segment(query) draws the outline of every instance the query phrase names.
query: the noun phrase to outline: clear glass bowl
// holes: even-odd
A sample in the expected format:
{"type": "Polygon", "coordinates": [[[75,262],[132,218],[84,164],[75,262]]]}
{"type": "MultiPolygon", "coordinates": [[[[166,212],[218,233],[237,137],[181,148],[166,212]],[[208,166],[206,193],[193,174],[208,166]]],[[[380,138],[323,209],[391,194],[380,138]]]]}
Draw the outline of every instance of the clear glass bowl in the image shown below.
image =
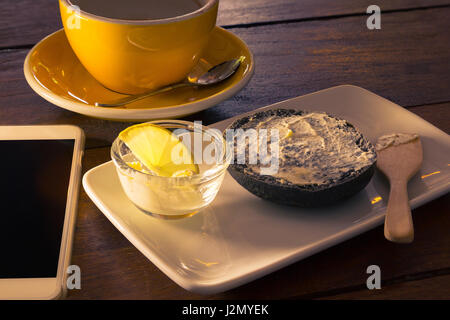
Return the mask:
{"type": "Polygon", "coordinates": [[[177,120],[159,120],[147,122],[167,128],[181,139],[194,156],[194,161],[199,167],[199,173],[190,176],[174,177],[165,177],[150,173],[143,172],[135,169],[129,164],[138,161],[124,142],[118,138],[113,142],[111,150],[111,157],[115,165],[123,190],[136,207],[145,213],[156,217],[168,219],[176,219],[191,216],[206,207],[214,200],[221,185],[232,156],[232,152],[227,152],[227,144],[220,130],[208,128],[197,123],[177,120]]]}

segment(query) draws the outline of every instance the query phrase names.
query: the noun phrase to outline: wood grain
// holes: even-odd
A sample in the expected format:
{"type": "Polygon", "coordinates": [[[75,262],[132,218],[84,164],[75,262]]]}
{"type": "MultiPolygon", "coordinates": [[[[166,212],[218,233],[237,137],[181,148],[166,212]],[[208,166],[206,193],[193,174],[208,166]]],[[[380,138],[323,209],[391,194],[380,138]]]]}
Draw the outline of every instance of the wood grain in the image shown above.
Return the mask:
{"type": "MultiPolygon", "coordinates": [[[[302,20],[324,17],[361,14],[366,15],[367,7],[372,3],[365,0],[343,0],[339,1],[317,0],[287,0],[277,1],[255,0],[240,1],[226,0],[220,0],[219,16],[218,21],[219,25],[231,26],[236,25],[273,22],[273,21],[302,20]]],[[[405,10],[415,8],[421,8],[433,6],[441,6],[450,4],[447,0],[432,1],[422,0],[383,0],[375,2],[384,13],[392,11],[405,10]]]]}
{"type": "Polygon", "coordinates": [[[429,300],[448,300],[450,295],[450,277],[449,273],[444,275],[438,276],[416,280],[409,280],[398,282],[385,286],[384,284],[380,290],[370,290],[366,289],[344,293],[339,295],[329,296],[321,299],[336,300],[347,300],[351,299],[372,300],[377,299],[402,300],[406,299],[429,300]]]}
{"type": "MultiPolygon", "coordinates": [[[[83,190],[80,199],[72,259],[72,263],[79,265],[82,271],[82,289],[69,292],[69,298],[74,299],[243,299],[317,298],[353,290],[359,291],[364,288],[367,277],[366,268],[373,263],[379,265],[382,271],[382,283],[392,283],[403,277],[410,278],[415,274],[426,274],[430,276],[442,270],[450,268],[450,236],[450,217],[447,213],[450,203],[449,194],[412,211],[417,235],[414,243],[406,246],[392,243],[384,239],[382,226],[320,253],[246,285],[221,294],[206,296],[190,293],[174,283],[150,262],[122,236],[89,199],[83,190]]],[[[109,160],[109,148],[99,148],[86,151],[83,166],[85,171],[97,165],[109,160]]]]}
{"type": "MultiPolygon", "coordinates": [[[[364,14],[370,3],[365,0],[344,0],[338,1],[316,0],[279,0],[275,1],[257,0],[238,1],[232,0],[220,0],[218,19],[218,25],[227,26],[274,21],[300,19],[308,19],[318,17],[327,17],[335,15],[364,14]]],[[[9,4],[1,6],[0,15],[0,48],[28,46],[36,43],[44,37],[62,27],[59,14],[58,1],[54,0],[17,0],[11,1],[3,0],[9,4]]],[[[449,0],[379,0],[377,3],[383,11],[399,10],[432,6],[450,5],[449,0]]]]}
{"type": "MultiPolygon", "coordinates": [[[[336,85],[348,83],[361,86],[404,106],[415,106],[450,100],[450,66],[447,59],[450,54],[450,43],[448,33],[442,31],[450,28],[450,22],[447,18],[450,13],[450,8],[429,10],[418,13],[414,11],[390,15],[384,19],[384,29],[374,32],[366,30],[360,17],[351,17],[334,20],[293,23],[233,30],[247,42],[255,54],[256,66],[255,75],[246,88],[232,98],[210,109],[186,118],[190,120],[201,119],[207,124],[222,120],[262,106],[336,85]]],[[[68,123],[77,125],[84,129],[88,138],[87,148],[109,145],[120,130],[130,124],[99,120],[82,116],[56,107],[39,97],[30,89],[23,76],[22,66],[27,50],[16,49],[0,52],[0,124],[41,124],[68,123]]],[[[443,130],[448,132],[448,117],[442,116],[448,104],[439,104],[437,113],[429,108],[415,108],[443,130]]]]}
{"type": "Polygon", "coordinates": [[[314,21],[255,27],[247,29],[235,29],[234,32],[246,41],[255,54],[256,68],[254,77],[246,88],[233,98],[205,112],[205,118],[225,119],[240,113],[275,102],[340,84],[352,84],[363,87],[402,106],[410,106],[449,101],[450,65],[447,60],[450,55],[450,34],[443,31],[450,29],[450,21],[448,17],[450,10],[446,8],[414,12],[401,12],[384,17],[382,29],[375,32],[367,30],[363,17],[352,17],[322,21],[314,21]]]}

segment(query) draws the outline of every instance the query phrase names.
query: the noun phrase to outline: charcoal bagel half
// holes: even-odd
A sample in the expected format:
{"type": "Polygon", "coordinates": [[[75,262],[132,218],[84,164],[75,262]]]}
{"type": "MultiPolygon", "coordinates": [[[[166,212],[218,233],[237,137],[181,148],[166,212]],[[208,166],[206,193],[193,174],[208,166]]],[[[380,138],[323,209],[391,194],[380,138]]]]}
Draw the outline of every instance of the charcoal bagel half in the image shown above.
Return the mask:
{"type": "MultiPolygon", "coordinates": [[[[351,124],[345,120],[323,113],[332,118],[343,121],[342,129],[354,136],[354,141],[361,150],[368,153],[373,159],[369,164],[357,170],[351,170],[343,174],[339,178],[324,184],[311,184],[307,183],[297,184],[284,181],[271,175],[262,175],[249,172],[247,163],[241,164],[234,162],[230,164],[228,170],[231,175],[239,184],[252,193],[261,198],[278,203],[303,207],[315,207],[333,204],[342,199],[352,196],[364,188],[370,181],[375,171],[376,153],[373,145],[351,124]]],[[[269,117],[289,117],[299,115],[306,115],[312,112],[289,109],[271,109],[246,116],[235,121],[227,129],[252,128],[252,123],[257,123],[265,120],[269,117]]],[[[236,159],[236,140],[233,144],[234,159],[236,159]]]]}

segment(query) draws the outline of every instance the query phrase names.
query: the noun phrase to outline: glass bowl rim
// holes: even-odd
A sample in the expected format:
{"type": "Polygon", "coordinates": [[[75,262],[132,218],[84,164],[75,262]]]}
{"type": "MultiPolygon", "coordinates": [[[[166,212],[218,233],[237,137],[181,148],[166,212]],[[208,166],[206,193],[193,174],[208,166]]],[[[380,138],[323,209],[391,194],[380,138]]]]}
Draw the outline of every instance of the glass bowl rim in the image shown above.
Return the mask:
{"type": "MultiPolygon", "coordinates": [[[[124,142],[117,137],[112,144],[110,154],[115,166],[120,170],[126,170],[138,176],[151,177],[157,179],[171,179],[175,181],[179,181],[197,179],[204,179],[209,180],[214,178],[227,169],[230,164],[233,153],[228,151],[229,146],[221,132],[219,135],[216,130],[220,131],[219,129],[211,128],[202,124],[197,124],[201,129],[203,133],[210,129],[215,129],[212,134],[213,137],[219,138],[223,142],[224,150],[223,162],[219,164],[213,164],[213,168],[209,169],[202,173],[194,174],[190,176],[170,177],[159,176],[151,172],[148,173],[140,171],[128,165],[122,157],[120,153],[120,143],[124,144],[124,142]]],[[[179,120],[163,119],[161,120],[155,120],[144,122],[152,124],[159,125],[171,123],[175,125],[180,125],[193,132],[195,123],[189,121],[179,120]]],[[[211,136],[208,132],[207,134],[211,136]]]]}

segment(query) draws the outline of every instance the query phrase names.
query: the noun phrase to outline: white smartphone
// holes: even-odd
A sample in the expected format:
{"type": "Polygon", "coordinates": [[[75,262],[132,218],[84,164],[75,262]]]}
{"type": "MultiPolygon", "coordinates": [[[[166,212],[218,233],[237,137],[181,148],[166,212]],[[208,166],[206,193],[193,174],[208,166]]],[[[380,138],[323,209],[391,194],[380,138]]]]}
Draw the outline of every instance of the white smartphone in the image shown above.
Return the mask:
{"type": "Polygon", "coordinates": [[[64,125],[56,125],[40,126],[0,126],[0,290],[0,299],[58,299],[66,294],[67,269],[70,263],[72,243],[80,182],[82,158],[85,138],[82,130],[76,126],[64,125]]]}

